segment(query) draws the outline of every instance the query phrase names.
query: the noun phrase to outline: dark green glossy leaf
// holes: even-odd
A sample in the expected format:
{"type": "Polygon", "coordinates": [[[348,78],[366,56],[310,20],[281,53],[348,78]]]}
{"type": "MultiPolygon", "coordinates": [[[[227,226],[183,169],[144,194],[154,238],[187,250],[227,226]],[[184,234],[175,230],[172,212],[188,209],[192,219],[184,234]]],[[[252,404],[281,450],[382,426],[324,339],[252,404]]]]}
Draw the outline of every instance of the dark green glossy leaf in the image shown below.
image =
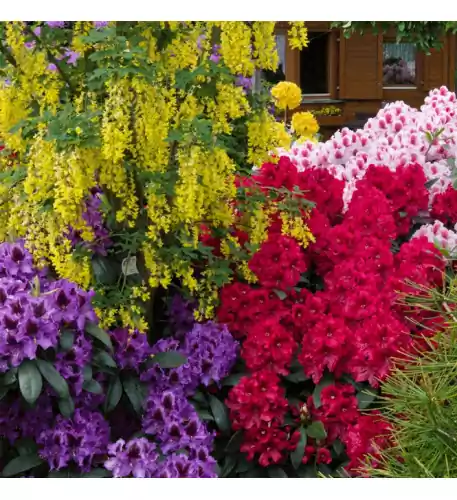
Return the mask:
{"type": "Polygon", "coordinates": [[[376,392],[372,390],[367,389],[357,394],[358,405],[360,409],[367,409],[373,402],[376,398],[377,397],[377,393],[376,392]]]}
{"type": "Polygon", "coordinates": [[[290,373],[290,374],[284,377],[287,381],[294,383],[300,383],[306,381],[310,379],[304,372],[303,370],[294,373],[290,373]]]}
{"type": "Polygon", "coordinates": [[[321,421],[314,421],[307,427],[306,431],[309,436],[309,437],[313,438],[317,440],[322,440],[326,438],[327,434],[323,424],[321,421]]]}
{"type": "Polygon", "coordinates": [[[282,290],[274,289],[275,294],[277,295],[280,300],[283,300],[287,298],[287,294],[283,291],[282,290]]]}
{"type": "Polygon", "coordinates": [[[2,376],[0,380],[1,380],[1,385],[4,386],[9,386],[14,384],[17,380],[17,369],[15,368],[16,369],[11,369],[2,376]]]}
{"type": "Polygon", "coordinates": [[[84,473],[79,476],[81,478],[106,478],[111,477],[110,472],[107,470],[103,468],[95,468],[97,469],[92,469],[90,472],[84,473]]]}
{"type": "Polygon", "coordinates": [[[307,434],[306,429],[300,427],[300,438],[294,451],[290,455],[291,462],[294,469],[298,469],[302,462],[303,457],[305,452],[305,448],[307,443],[307,434]]]}
{"type": "Polygon", "coordinates": [[[220,476],[221,478],[225,478],[228,477],[235,467],[237,463],[237,460],[235,456],[230,454],[225,457],[220,476]]]}
{"type": "Polygon", "coordinates": [[[100,366],[102,366],[110,368],[117,368],[117,365],[114,359],[105,351],[98,350],[94,355],[93,358],[94,363],[100,366]]]}
{"type": "Polygon", "coordinates": [[[65,380],[50,362],[43,360],[37,359],[37,364],[40,371],[43,376],[56,392],[59,396],[59,397],[64,399],[69,397],[69,391],[67,383],[65,380]]]}
{"type": "Polygon", "coordinates": [[[238,452],[243,441],[243,433],[240,429],[240,431],[235,432],[231,438],[230,439],[225,448],[225,452],[229,453],[238,452]]]}
{"type": "Polygon", "coordinates": [[[60,339],[60,345],[61,347],[64,351],[68,351],[73,347],[75,335],[73,331],[66,330],[62,332],[60,339]]]}
{"type": "Polygon", "coordinates": [[[105,403],[105,412],[110,412],[114,410],[118,404],[122,396],[122,391],[123,391],[121,382],[119,378],[120,377],[116,377],[111,380],[107,393],[105,403]]]}
{"type": "Polygon", "coordinates": [[[166,352],[157,353],[152,359],[159,364],[160,367],[165,369],[168,368],[175,368],[181,366],[187,362],[187,357],[180,353],[175,351],[168,351],[166,352]]]}
{"type": "Polygon", "coordinates": [[[33,439],[29,438],[22,438],[15,442],[15,447],[19,454],[20,455],[29,455],[33,454],[37,452],[37,445],[33,439]]]}
{"type": "Polygon", "coordinates": [[[330,374],[325,374],[321,381],[317,384],[313,393],[313,401],[316,408],[318,408],[321,406],[321,402],[320,395],[323,388],[334,383],[334,379],[332,375],[330,374]]]}
{"type": "Polygon", "coordinates": [[[25,360],[20,366],[18,372],[19,385],[21,393],[25,400],[30,404],[34,404],[41,392],[43,384],[42,377],[36,365],[35,361],[25,360]]]}
{"type": "Polygon", "coordinates": [[[225,386],[234,386],[238,384],[242,377],[246,376],[247,375],[243,373],[240,373],[236,374],[230,375],[222,380],[222,385],[225,386]]]}
{"type": "Polygon", "coordinates": [[[139,414],[143,413],[142,412],[144,401],[144,392],[142,386],[140,382],[137,377],[131,376],[127,376],[122,383],[124,390],[134,410],[139,414]]]}
{"type": "Polygon", "coordinates": [[[92,379],[93,375],[93,370],[91,365],[85,365],[83,368],[83,376],[84,382],[90,381],[92,379]]]}
{"type": "Polygon", "coordinates": [[[58,400],[58,404],[60,413],[66,418],[70,418],[73,415],[75,408],[73,400],[69,395],[67,398],[58,400]]]}
{"type": "Polygon", "coordinates": [[[103,393],[103,389],[100,383],[94,379],[92,379],[83,383],[83,389],[88,392],[99,395],[103,393]]]}
{"type": "Polygon", "coordinates": [[[317,478],[317,472],[315,466],[310,464],[306,464],[308,465],[301,465],[297,470],[297,475],[301,478],[317,478]]]}
{"type": "Polygon", "coordinates": [[[285,472],[282,468],[275,466],[268,468],[268,476],[271,478],[288,478],[287,474],[285,472]]]}
{"type": "Polygon", "coordinates": [[[332,444],[333,449],[335,452],[337,456],[338,456],[342,455],[345,449],[343,443],[338,439],[336,439],[332,444]]]}
{"type": "Polygon", "coordinates": [[[30,453],[32,454],[22,455],[13,459],[4,467],[3,472],[3,477],[11,477],[27,471],[42,464],[43,460],[39,457],[37,453],[30,453]]]}
{"type": "Polygon", "coordinates": [[[113,350],[113,346],[110,338],[108,334],[101,328],[96,324],[94,323],[90,323],[86,324],[86,332],[92,336],[97,339],[105,345],[111,350],[113,350]]]}
{"type": "Polygon", "coordinates": [[[211,410],[213,414],[215,422],[221,431],[226,434],[230,432],[231,425],[227,408],[219,399],[214,396],[210,395],[209,399],[211,410]]]}
{"type": "Polygon", "coordinates": [[[196,409],[198,416],[199,414],[200,419],[208,421],[214,421],[214,418],[212,414],[208,411],[204,409],[196,409]]]}

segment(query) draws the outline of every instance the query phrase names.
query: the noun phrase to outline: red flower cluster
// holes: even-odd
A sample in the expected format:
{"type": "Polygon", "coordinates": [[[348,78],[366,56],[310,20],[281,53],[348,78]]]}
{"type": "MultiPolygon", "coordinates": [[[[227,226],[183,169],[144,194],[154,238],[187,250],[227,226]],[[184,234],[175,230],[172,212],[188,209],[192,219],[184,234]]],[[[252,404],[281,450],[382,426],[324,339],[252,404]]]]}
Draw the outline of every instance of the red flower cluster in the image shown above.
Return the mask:
{"type": "Polygon", "coordinates": [[[457,189],[456,191],[451,184],[443,193],[439,193],[434,197],[431,209],[431,213],[432,217],[439,220],[444,223],[449,223],[453,224],[457,223],[457,189]]]}
{"type": "MultiPolygon", "coordinates": [[[[295,355],[312,382],[317,385],[327,371],[337,378],[350,376],[356,383],[368,383],[374,388],[387,376],[392,366],[392,359],[413,348],[413,335],[419,331],[409,319],[434,321],[422,312],[412,310],[397,302],[398,292],[419,293],[407,280],[429,287],[442,283],[445,261],[439,251],[424,237],[402,243],[410,231],[413,218],[427,210],[428,196],[423,168],[416,164],[401,166],[393,172],[387,167],[369,167],[364,178],[355,183],[355,191],[345,213],[343,209],[343,183],[323,169],[311,168],[299,173],[289,159],[283,157],[277,164],[265,164],[255,176],[266,187],[299,187],[307,198],[317,204],[307,223],[317,241],[304,251],[296,241],[280,234],[278,221],[272,221],[269,237],[250,261],[249,267],[257,276],[260,287],[235,282],[222,290],[218,319],[240,338],[245,338],[241,353],[250,374],[231,390],[227,401],[234,430],[244,430],[244,441],[241,449],[251,461],[256,457],[263,466],[284,461],[290,451],[296,448],[300,434],[298,430],[288,433],[283,420],[288,410],[294,415],[294,404],[288,403],[279,376],[288,376],[295,355]],[[400,250],[394,253],[393,241],[400,250]]],[[[376,446],[385,445],[387,427],[377,414],[361,415],[353,385],[337,383],[321,390],[321,405],[316,408],[311,397],[302,403],[313,421],[322,421],[327,434],[325,440],[307,441],[302,462],[330,463],[332,459],[330,448],[337,438],[345,445],[350,470],[356,470],[367,453],[374,454],[376,446]]],[[[306,425],[299,415],[295,413],[296,425],[306,425]]]]}

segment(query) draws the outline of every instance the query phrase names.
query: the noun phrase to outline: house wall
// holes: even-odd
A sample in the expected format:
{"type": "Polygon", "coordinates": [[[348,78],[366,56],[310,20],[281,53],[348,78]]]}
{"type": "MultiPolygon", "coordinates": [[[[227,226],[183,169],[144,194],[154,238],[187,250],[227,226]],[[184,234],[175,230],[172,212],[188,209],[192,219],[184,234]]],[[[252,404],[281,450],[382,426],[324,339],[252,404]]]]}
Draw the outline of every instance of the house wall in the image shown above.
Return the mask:
{"type": "MultiPolygon", "coordinates": [[[[340,30],[330,28],[331,22],[311,22],[306,25],[310,33],[328,31],[330,34],[328,46],[327,63],[328,85],[329,91],[327,95],[314,96],[310,95],[304,96],[300,110],[317,110],[330,106],[335,106],[341,109],[341,116],[319,116],[318,120],[326,137],[338,128],[349,125],[361,114],[374,116],[384,103],[401,100],[413,107],[420,107],[431,89],[445,85],[451,90],[455,90],[456,80],[456,35],[446,35],[443,48],[428,55],[420,52],[416,52],[416,75],[415,84],[408,87],[400,86],[393,88],[385,88],[383,81],[383,42],[395,42],[395,31],[384,35],[367,32],[362,35],[355,34],[348,39],[344,38],[340,30]]],[[[300,51],[290,49],[287,44],[286,55],[286,79],[300,85],[300,51]]],[[[278,32],[285,36],[287,32],[287,23],[278,23],[278,32]]]]}

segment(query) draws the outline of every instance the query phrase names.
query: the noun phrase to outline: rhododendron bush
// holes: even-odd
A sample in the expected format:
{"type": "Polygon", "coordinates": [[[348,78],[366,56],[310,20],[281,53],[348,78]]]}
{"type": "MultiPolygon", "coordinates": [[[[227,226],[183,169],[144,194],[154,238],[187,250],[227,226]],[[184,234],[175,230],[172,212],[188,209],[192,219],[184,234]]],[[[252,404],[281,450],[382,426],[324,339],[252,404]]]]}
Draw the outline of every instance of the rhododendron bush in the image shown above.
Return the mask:
{"type": "Polygon", "coordinates": [[[424,289],[442,286],[448,258],[455,251],[457,214],[454,210],[457,194],[453,186],[454,162],[456,150],[457,104],[456,95],[443,88],[430,93],[420,111],[398,102],[387,105],[359,131],[343,129],[325,143],[295,144],[290,151],[281,151],[277,162],[263,164],[252,176],[266,189],[295,186],[316,204],[307,223],[316,240],[304,250],[281,232],[284,223],[273,215],[264,242],[248,264],[257,279],[255,285],[236,280],[222,289],[218,317],[241,343],[241,361],[227,382],[230,386],[225,395],[233,433],[221,441],[229,453],[222,461],[222,474],[228,476],[311,477],[317,473],[332,474],[338,470],[350,475],[364,474],[363,465],[368,454],[376,459],[378,451],[389,444],[389,425],[376,408],[380,386],[396,363],[407,355],[427,348],[427,341],[441,326],[434,313],[398,300],[399,296],[422,296],[424,289]]]}

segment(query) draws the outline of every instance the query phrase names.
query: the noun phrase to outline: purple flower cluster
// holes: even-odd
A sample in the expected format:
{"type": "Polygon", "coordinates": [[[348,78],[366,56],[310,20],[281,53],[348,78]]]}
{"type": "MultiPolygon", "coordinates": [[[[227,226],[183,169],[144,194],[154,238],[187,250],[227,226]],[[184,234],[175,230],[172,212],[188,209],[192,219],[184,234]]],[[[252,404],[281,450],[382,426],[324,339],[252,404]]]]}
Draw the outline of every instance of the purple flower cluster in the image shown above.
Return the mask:
{"type": "Polygon", "coordinates": [[[121,369],[130,369],[139,372],[140,366],[147,358],[152,351],[148,343],[147,336],[137,330],[130,332],[124,328],[118,328],[111,332],[111,338],[113,343],[115,354],[115,360],[121,369]]]}
{"type": "Polygon", "coordinates": [[[212,48],[212,52],[209,59],[216,64],[218,64],[220,61],[221,57],[220,50],[221,46],[217,44],[214,44],[212,48]]]}
{"type": "Polygon", "coordinates": [[[90,363],[92,355],[92,345],[82,332],[76,332],[72,347],[66,351],[61,351],[57,353],[55,367],[67,382],[70,387],[72,394],[77,396],[80,395],[83,389],[84,377],[84,368],[90,363]]]}
{"type": "Polygon", "coordinates": [[[108,451],[110,458],[106,461],[104,465],[106,469],[111,471],[114,477],[125,477],[132,476],[136,478],[150,478],[155,477],[158,467],[159,455],[156,450],[156,445],[145,438],[131,439],[126,443],[123,439],[119,439],[117,442],[108,446],[108,451]]]}
{"type": "MultiPolygon", "coordinates": [[[[162,454],[166,456],[164,460],[151,462],[150,455],[156,456],[156,448],[144,440],[119,441],[109,448],[110,457],[105,465],[117,477],[159,477],[164,478],[195,477],[210,478],[216,477],[216,462],[210,453],[215,435],[200,419],[194,407],[186,398],[201,384],[209,385],[213,382],[217,383],[228,374],[236,359],[238,344],[232,337],[225,326],[210,322],[202,324],[195,323],[193,328],[179,329],[182,337],[180,340],[172,338],[159,340],[148,353],[153,354],[172,351],[180,352],[187,357],[187,362],[177,368],[161,369],[156,363],[139,377],[151,387],[147,400],[142,423],[143,431],[152,436],[159,446],[162,454]]],[[[171,318],[178,319],[175,324],[190,326],[192,307],[176,298],[171,307],[171,318]]],[[[125,333],[115,333],[114,338],[125,339],[125,333]]],[[[117,341],[119,345],[123,345],[124,341],[117,341]]]]}
{"type": "Polygon", "coordinates": [[[94,240],[90,242],[85,242],[81,237],[81,233],[73,228],[70,228],[68,236],[71,241],[73,246],[81,245],[96,254],[106,256],[108,248],[113,244],[109,236],[109,232],[105,226],[100,209],[101,203],[101,190],[97,188],[93,188],[85,203],[85,209],[82,216],[88,227],[90,227],[94,234],[94,240]]]}
{"type": "Polygon", "coordinates": [[[143,419],[143,427],[145,434],[154,435],[160,444],[161,448],[164,453],[174,452],[181,449],[192,448],[202,446],[210,446],[213,439],[213,434],[208,431],[205,424],[200,420],[192,404],[188,402],[184,394],[178,391],[167,391],[162,393],[153,389],[148,397],[145,415],[143,419]]]}
{"type": "Polygon", "coordinates": [[[83,473],[89,471],[94,463],[101,461],[106,453],[109,442],[109,425],[99,412],[92,412],[85,409],[77,409],[71,419],[67,419],[59,415],[55,418],[55,427],[44,430],[38,437],[37,441],[41,448],[40,454],[48,463],[51,469],[58,470],[67,466],[73,461],[83,473]]]}
{"type": "Polygon", "coordinates": [[[42,393],[33,407],[25,407],[19,399],[5,398],[0,404],[0,437],[5,437],[12,445],[17,439],[28,438],[35,439],[46,429],[52,426],[54,418],[51,399],[48,394],[42,393]]]}
{"type": "Polygon", "coordinates": [[[240,75],[236,78],[235,82],[235,86],[242,87],[246,94],[248,92],[252,89],[254,81],[252,77],[246,77],[242,75],[240,75]]]}
{"type": "Polygon", "coordinates": [[[178,351],[187,357],[187,362],[177,368],[169,369],[161,369],[157,363],[141,375],[142,380],[150,383],[161,390],[173,389],[182,391],[187,395],[191,395],[200,384],[208,386],[212,383],[219,383],[230,371],[236,359],[238,347],[238,343],[233,339],[226,326],[209,321],[205,323],[195,323],[192,329],[188,331],[181,342],[175,339],[163,339],[157,342],[152,350],[153,355],[159,352],[178,351]]]}
{"type": "Polygon", "coordinates": [[[199,383],[208,386],[213,382],[218,383],[229,373],[236,360],[238,348],[238,343],[235,341],[225,325],[218,324],[211,321],[204,323],[196,323],[192,330],[187,334],[184,340],[184,351],[187,355],[193,372],[199,374],[199,383]]]}
{"type": "Polygon", "coordinates": [[[66,280],[62,280],[50,283],[34,270],[31,256],[20,242],[14,244],[0,243],[0,373],[6,371],[10,368],[19,366],[25,359],[35,359],[38,348],[47,349],[56,347],[61,330],[68,329],[83,332],[86,321],[98,321],[91,304],[92,292],[85,292],[66,280]]]}

